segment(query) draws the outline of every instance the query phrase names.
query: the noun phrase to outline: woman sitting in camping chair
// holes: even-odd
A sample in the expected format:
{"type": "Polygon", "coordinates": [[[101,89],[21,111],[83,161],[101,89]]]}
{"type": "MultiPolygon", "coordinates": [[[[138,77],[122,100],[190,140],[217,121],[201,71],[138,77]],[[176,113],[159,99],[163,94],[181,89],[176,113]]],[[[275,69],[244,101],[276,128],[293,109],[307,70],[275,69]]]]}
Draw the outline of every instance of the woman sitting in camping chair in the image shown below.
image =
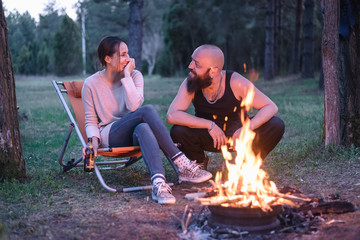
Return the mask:
{"type": "Polygon", "coordinates": [[[127,44],[119,37],[108,36],[102,39],[98,47],[98,58],[105,69],[97,72],[86,79],[82,91],[82,98],[85,111],[85,128],[87,137],[92,139],[95,157],[99,147],[118,147],[134,145],[139,145],[146,165],[150,173],[152,184],[152,199],[161,204],[171,204],[175,203],[176,199],[171,193],[171,188],[166,184],[165,173],[162,163],[161,149],[165,155],[175,163],[178,167],[180,180],[198,183],[205,181],[211,178],[212,174],[199,168],[195,161],[190,161],[174,144],[168,132],[156,110],[152,105],[141,106],[144,101],[143,93],[144,81],[141,72],[135,70],[135,63],[134,59],[129,57],[127,44]]]}

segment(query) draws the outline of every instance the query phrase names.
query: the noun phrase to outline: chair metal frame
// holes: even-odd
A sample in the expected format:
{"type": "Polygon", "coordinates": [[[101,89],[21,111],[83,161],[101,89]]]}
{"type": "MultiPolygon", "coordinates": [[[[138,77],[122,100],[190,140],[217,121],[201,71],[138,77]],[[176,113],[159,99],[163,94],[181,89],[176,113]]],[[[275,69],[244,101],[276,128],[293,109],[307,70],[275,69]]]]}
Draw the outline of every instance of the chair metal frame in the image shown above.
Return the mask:
{"type": "MultiPolygon", "coordinates": [[[[102,187],[108,191],[113,192],[127,192],[145,190],[152,189],[152,185],[135,187],[122,188],[113,188],[107,185],[104,180],[99,170],[98,166],[105,165],[119,165],[115,168],[124,168],[129,166],[138,161],[142,158],[141,150],[139,146],[126,146],[128,147],[106,148],[98,148],[98,155],[109,157],[120,157],[118,158],[130,157],[127,159],[112,161],[107,161],[95,162],[95,166],[94,170],[97,177],[102,187]]],[[[82,156],[76,160],[73,159],[66,164],[64,164],[63,159],[71,134],[74,129],[82,145],[82,147],[86,147],[86,143],[77,122],[74,117],[63,95],[68,93],[67,89],[64,86],[64,82],[52,80],[52,83],[61,102],[71,122],[63,145],[59,157],[58,162],[63,168],[63,172],[67,172],[74,167],[84,167],[82,156]]],[[[177,177],[179,173],[175,164],[168,158],[167,158],[177,175],[177,177]]],[[[167,184],[171,186],[175,184],[171,183],[167,184]]],[[[180,183],[179,178],[176,182],[180,183]]],[[[70,104],[75,112],[74,107],[70,104]]]]}

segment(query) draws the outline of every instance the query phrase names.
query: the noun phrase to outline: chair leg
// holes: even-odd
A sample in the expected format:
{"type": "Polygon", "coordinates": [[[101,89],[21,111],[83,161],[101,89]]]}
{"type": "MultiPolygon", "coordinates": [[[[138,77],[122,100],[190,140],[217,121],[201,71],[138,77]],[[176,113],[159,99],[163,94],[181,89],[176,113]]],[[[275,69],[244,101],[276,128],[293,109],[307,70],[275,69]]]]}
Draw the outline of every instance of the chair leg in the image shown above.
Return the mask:
{"type": "Polygon", "coordinates": [[[63,165],[63,172],[66,172],[72,169],[72,168],[77,166],[77,164],[81,162],[82,160],[83,162],[83,157],[78,158],[75,162],[73,158],[71,161],[67,161],[69,162],[65,165],[63,165]]]}
{"type": "Polygon", "coordinates": [[[95,169],[94,167],[96,175],[97,176],[100,183],[107,191],[114,192],[121,192],[122,189],[116,189],[112,188],[107,185],[102,177],[102,176],[96,164],[95,165],[95,169]]]}
{"type": "Polygon", "coordinates": [[[59,161],[58,159],[59,164],[63,167],[63,172],[66,172],[72,169],[72,168],[78,166],[76,165],[82,161],[82,157],[81,157],[75,161],[76,160],[72,159],[65,164],[63,162],[64,153],[65,153],[69,140],[71,136],[72,130],[74,129],[74,125],[72,122],[69,127],[69,129],[64,142],[61,152],[59,156],[59,161]]]}
{"type": "Polygon", "coordinates": [[[61,166],[64,166],[64,164],[62,160],[63,160],[63,157],[67,147],[71,134],[74,127],[74,125],[75,124],[71,123],[67,134],[65,140],[60,154],[59,157],[58,161],[61,166]]]}
{"type": "Polygon", "coordinates": [[[130,157],[129,161],[125,163],[125,166],[123,167],[127,167],[133,164],[142,159],[142,154],[141,156],[135,157],[130,157]]]}

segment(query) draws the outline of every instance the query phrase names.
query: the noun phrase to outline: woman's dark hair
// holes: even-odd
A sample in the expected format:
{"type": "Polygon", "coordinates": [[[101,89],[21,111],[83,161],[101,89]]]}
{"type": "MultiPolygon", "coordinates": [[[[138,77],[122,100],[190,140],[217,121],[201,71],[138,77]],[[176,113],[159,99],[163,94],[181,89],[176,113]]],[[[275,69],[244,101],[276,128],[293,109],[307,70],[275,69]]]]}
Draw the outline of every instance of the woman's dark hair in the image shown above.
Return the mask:
{"type": "Polygon", "coordinates": [[[100,42],[97,49],[98,57],[99,60],[102,66],[104,66],[106,65],[105,58],[107,56],[112,56],[117,50],[121,42],[124,42],[125,44],[125,41],[118,37],[114,36],[106,36],[108,37],[104,37],[100,42]]]}

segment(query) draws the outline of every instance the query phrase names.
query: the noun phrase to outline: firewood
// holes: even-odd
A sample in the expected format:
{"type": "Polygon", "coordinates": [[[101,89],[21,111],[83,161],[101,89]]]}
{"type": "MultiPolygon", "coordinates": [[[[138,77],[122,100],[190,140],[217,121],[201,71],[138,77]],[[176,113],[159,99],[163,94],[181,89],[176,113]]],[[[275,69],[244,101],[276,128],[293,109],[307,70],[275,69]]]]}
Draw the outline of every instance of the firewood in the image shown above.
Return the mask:
{"type": "Polygon", "coordinates": [[[196,198],[202,198],[206,196],[206,192],[197,192],[195,193],[189,193],[185,195],[185,198],[190,201],[196,200],[194,199],[196,198]]]}
{"type": "Polygon", "coordinates": [[[311,202],[312,199],[310,198],[305,198],[299,197],[292,195],[283,194],[279,193],[280,194],[276,194],[276,196],[289,200],[295,202],[299,202],[303,203],[307,202],[311,202]]]}
{"type": "Polygon", "coordinates": [[[337,220],[334,219],[330,220],[330,221],[326,223],[328,225],[336,223],[346,223],[346,222],[342,220],[337,220]]]}
{"type": "Polygon", "coordinates": [[[352,203],[345,201],[333,201],[331,202],[320,203],[316,205],[318,206],[308,204],[304,205],[302,205],[299,209],[299,210],[304,212],[305,213],[310,210],[314,214],[318,214],[335,213],[339,214],[340,213],[352,212],[356,209],[352,203]]]}
{"type": "Polygon", "coordinates": [[[201,204],[206,205],[220,205],[226,203],[233,203],[238,201],[244,196],[238,196],[233,199],[223,198],[224,199],[214,198],[195,198],[195,200],[200,202],[201,204]]]}

